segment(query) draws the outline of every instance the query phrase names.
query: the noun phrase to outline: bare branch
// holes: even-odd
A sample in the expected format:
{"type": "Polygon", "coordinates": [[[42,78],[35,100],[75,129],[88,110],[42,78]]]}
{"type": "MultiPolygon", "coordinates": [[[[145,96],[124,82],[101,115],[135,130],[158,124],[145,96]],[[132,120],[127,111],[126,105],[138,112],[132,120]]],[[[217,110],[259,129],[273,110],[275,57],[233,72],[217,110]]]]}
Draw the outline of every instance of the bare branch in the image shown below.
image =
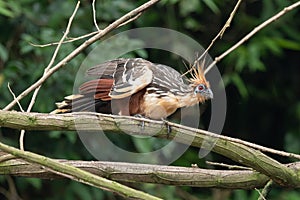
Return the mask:
{"type": "MultiPolygon", "coordinates": [[[[95,31],[78,37],[72,38],[68,38],[65,42],[64,40],[63,44],[67,43],[71,43],[71,42],[86,38],[94,35],[98,33],[99,33],[99,31],[95,31]]],[[[44,48],[42,47],[54,46],[58,44],[58,42],[53,42],[51,43],[45,44],[39,45],[41,44],[28,43],[31,45],[35,47],[39,47],[44,48]]]]}
{"type": "Polygon", "coordinates": [[[101,31],[99,27],[98,26],[96,18],[96,13],[95,4],[95,0],[93,0],[92,4],[93,16],[93,21],[95,26],[99,33],[101,31]]]}
{"type": "Polygon", "coordinates": [[[265,198],[260,191],[256,188],[255,189],[259,194],[259,200],[267,200],[265,198]]]}
{"type": "Polygon", "coordinates": [[[9,110],[16,104],[17,100],[19,101],[42,84],[54,73],[62,67],[64,66],[72,59],[85,49],[90,45],[98,40],[104,36],[108,33],[116,28],[121,24],[129,20],[133,17],[137,15],[150,7],[159,1],[160,0],[150,0],[137,8],[129,12],[120,18],[115,21],[100,32],[98,33],[94,36],[86,41],[81,45],[78,47],[67,56],[50,69],[48,72],[37,81],[25,90],[14,100],[5,107],[4,110],[9,110]]]}
{"type": "MultiPolygon", "coordinates": [[[[7,86],[9,91],[12,95],[15,100],[16,98],[16,97],[10,86],[9,81],[7,86]]],[[[23,112],[24,112],[24,111],[19,101],[17,100],[16,100],[20,110],[23,112]]]]}
{"type": "MultiPolygon", "coordinates": [[[[182,186],[203,187],[223,188],[240,189],[246,189],[261,188],[266,184],[269,179],[268,177],[253,170],[217,170],[196,168],[188,167],[168,166],[144,164],[135,163],[117,162],[89,161],[77,161],[57,160],[58,162],[71,165],[99,176],[108,178],[116,181],[142,183],[150,183],[172,185],[182,186]]],[[[6,174],[8,170],[10,175],[19,176],[50,179],[55,178],[59,178],[62,176],[40,167],[40,165],[32,164],[16,158],[15,159],[0,163],[0,174],[6,174]]]]}
{"type": "Polygon", "coordinates": [[[215,166],[219,166],[224,167],[229,169],[233,169],[246,170],[252,170],[252,168],[240,166],[234,165],[230,165],[222,163],[213,162],[209,161],[206,161],[206,164],[215,166]]]}
{"type": "MultiPolygon", "coordinates": [[[[90,37],[98,33],[99,33],[99,31],[95,31],[84,35],[72,38],[68,38],[67,40],[63,42],[63,44],[68,43],[69,43],[79,40],[84,39],[88,37],[90,37]]],[[[137,19],[143,12],[138,13],[136,16],[135,16],[129,19],[123,23],[118,26],[117,28],[118,28],[127,24],[137,19]]],[[[30,43],[30,45],[37,47],[43,47],[54,46],[58,44],[58,42],[51,42],[53,43],[43,44],[42,45],[38,44],[30,43]]]]}
{"type": "Polygon", "coordinates": [[[278,183],[291,186],[300,185],[300,177],[286,166],[258,151],[257,148],[275,152],[280,152],[284,155],[287,155],[299,158],[300,155],[270,149],[248,142],[212,133],[204,130],[187,127],[179,124],[168,122],[168,125],[172,127],[172,132],[168,133],[168,129],[164,126],[166,122],[158,121],[127,116],[119,116],[96,113],[88,113],[82,112],[56,115],[54,114],[28,113],[24,113],[9,111],[0,111],[0,126],[12,128],[32,130],[79,130],[94,131],[100,129],[104,131],[112,131],[119,134],[130,133],[134,135],[153,135],[154,132],[157,132],[156,137],[169,139],[178,142],[201,148],[206,148],[202,146],[203,141],[215,143],[214,144],[212,151],[229,158],[237,162],[250,167],[257,171],[262,173],[268,176],[278,183]],[[145,128],[142,132],[140,125],[143,121],[145,128]],[[189,144],[191,140],[193,144],[189,144]]]}
{"type": "MultiPolygon", "coordinates": [[[[69,19],[69,21],[65,32],[59,42],[49,63],[47,67],[45,68],[43,76],[43,78],[52,66],[54,62],[62,43],[67,36],[70,30],[71,25],[77,11],[79,7],[80,3],[80,1],[78,1],[73,13],[69,19]]],[[[39,91],[41,87],[41,85],[39,85],[35,90],[33,94],[29,105],[26,111],[26,112],[30,112],[32,108],[35,103],[36,98],[39,91]]],[[[24,142],[25,130],[21,130],[20,137],[19,136],[20,149],[23,150],[24,150],[24,142]]],[[[16,98],[13,99],[17,100],[16,98]]]]}
{"type": "MultiPolygon", "coordinates": [[[[25,130],[21,130],[20,136],[19,139],[19,146],[21,150],[24,150],[24,140],[25,130]]],[[[16,99],[16,97],[12,90],[11,89],[9,83],[8,84],[8,88],[11,94],[13,95],[14,99],[16,99]]],[[[19,107],[19,108],[23,113],[24,111],[21,105],[17,99],[17,103],[19,107]]]]}
{"type": "Polygon", "coordinates": [[[79,182],[109,191],[115,192],[120,195],[129,198],[156,200],[161,199],[145,193],[131,188],[116,182],[101,177],[67,164],[65,163],[61,163],[55,160],[27,151],[23,151],[10,146],[4,144],[0,142],[0,149],[3,151],[13,155],[31,163],[34,163],[45,167],[50,170],[50,171],[79,182]]]}
{"type": "Polygon", "coordinates": [[[243,0],[238,0],[238,1],[233,10],[230,14],[230,15],[225,24],[219,32],[214,38],[206,49],[199,58],[196,59],[192,66],[192,68],[185,72],[182,76],[186,75],[188,73],[193,70],[193,68],[207,53],[213,45],[217,39],[222,37],[228,27],[230,27],[231,22],[239,6],[242,1],[243,0]]]}
{"type": "Polygon", "coordinates": [[[205,74],[218,62],[245,42],[258,32],[267,26],[281,17],[299,6],[300,6],[300,1],[299,1],[295,3],[287,7],[286,7],[281,11],[272,17],[268,19],[267,20],[256,27],[249,33],[245,36],[238,42],[222,54],[214,58],[216,59],[206,68],[205,73],[205,74]]]}
{"type": "Polygon", "coordinates": [[[260,194],[259,198],[257,199],[260,200],[265,200],[267,196],[270,191],[273,184],[273,181],[271,180],[270,179],[264,187],[262,191],[263,192],[259,192],[260,194]]]}

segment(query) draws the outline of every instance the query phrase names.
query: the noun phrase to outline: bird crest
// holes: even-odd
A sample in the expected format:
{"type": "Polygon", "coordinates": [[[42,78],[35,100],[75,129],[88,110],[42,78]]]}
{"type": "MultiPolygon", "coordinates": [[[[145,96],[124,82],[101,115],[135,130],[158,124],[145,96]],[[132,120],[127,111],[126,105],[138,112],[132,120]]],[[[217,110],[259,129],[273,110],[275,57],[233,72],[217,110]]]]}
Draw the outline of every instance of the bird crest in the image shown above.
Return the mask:
{"type": "Polygon", "coordinates": [[[206,80],[204,71],[205,61],[205,60],[201,61],[197,61],[193,64],[188,72],[189,73],[191,77],[187,80],[191,83],[191,85],[195,87],[200,84],[203,84],[209,87],[209,82],[206,80]]]}

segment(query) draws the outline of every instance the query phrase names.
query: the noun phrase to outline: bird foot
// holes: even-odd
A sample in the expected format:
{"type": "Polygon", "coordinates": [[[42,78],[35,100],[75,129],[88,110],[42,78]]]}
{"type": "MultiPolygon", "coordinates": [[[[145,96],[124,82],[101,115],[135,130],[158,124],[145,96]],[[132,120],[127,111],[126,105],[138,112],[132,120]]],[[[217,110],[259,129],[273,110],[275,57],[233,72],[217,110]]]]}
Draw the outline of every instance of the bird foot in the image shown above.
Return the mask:
{"type": "Polygon", "coordinates": [[[172,128],[171,127],[166,119],[162,118],[161,120],[163,121],[163,125],[165,125],[167,129],[167,137],[169,140],[170,133],[172,132],[172,128]]]}
{"type": "MultiPolygon", "coordinates": [[[[142,118],[148,119],[146,117],[140,114],[137,114],[133,116],[139,118],[144,119],[142,118]]],[[[140,125],[142,129],[143,131],[145,127],[145,122],[143,119],[141,122],[141,125],[140,125]]]]}

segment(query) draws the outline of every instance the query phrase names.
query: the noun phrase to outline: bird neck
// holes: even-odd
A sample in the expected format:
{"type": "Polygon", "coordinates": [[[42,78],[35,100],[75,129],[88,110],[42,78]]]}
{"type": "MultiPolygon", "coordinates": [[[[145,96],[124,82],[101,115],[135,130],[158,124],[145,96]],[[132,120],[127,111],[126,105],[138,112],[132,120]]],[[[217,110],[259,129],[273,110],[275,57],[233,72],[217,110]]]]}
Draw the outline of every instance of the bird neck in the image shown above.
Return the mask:
{"type": "Polygon", "coordinates": [[[193,93],[188,93],[188,94],[178,97],[179,102],[180,106],[181,107],[185,107],[192,106],[199,103],[199,102],[202,103],[205,101],[205,98],[193,93]]]}

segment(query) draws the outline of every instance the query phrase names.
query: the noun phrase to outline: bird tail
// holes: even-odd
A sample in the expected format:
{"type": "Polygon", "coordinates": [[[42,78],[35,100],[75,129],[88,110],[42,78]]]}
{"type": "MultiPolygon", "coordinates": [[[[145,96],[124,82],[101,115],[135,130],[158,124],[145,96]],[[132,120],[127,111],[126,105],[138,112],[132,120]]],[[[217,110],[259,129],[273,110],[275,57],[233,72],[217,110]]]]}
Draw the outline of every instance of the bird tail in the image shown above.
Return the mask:
{"type": "Polygon", "coordinates": [[[80,99],[84,96],[82,95],[68,95],[70,96],[66,96],[62,102],[59,102],[55,103],[57,107],[58,108],[54,110],[49,114],[55,114],[68,113],[72,112],[72,102],[77,99],[80,99]]]}
{"type": "Polygon", "coordinates": [[[98,99],[94,99],[93,96],[89,95],[83,95],[77,94],[75,95],[71,95],[64,98],[64,101],[56,103],[57,109],[51,112],[50,114],[58,114],[76,112],[83,112],[81,111],[90,112],[99,112],[109,114],[111,113],[111,101],[103,101],[98,99]]]}

